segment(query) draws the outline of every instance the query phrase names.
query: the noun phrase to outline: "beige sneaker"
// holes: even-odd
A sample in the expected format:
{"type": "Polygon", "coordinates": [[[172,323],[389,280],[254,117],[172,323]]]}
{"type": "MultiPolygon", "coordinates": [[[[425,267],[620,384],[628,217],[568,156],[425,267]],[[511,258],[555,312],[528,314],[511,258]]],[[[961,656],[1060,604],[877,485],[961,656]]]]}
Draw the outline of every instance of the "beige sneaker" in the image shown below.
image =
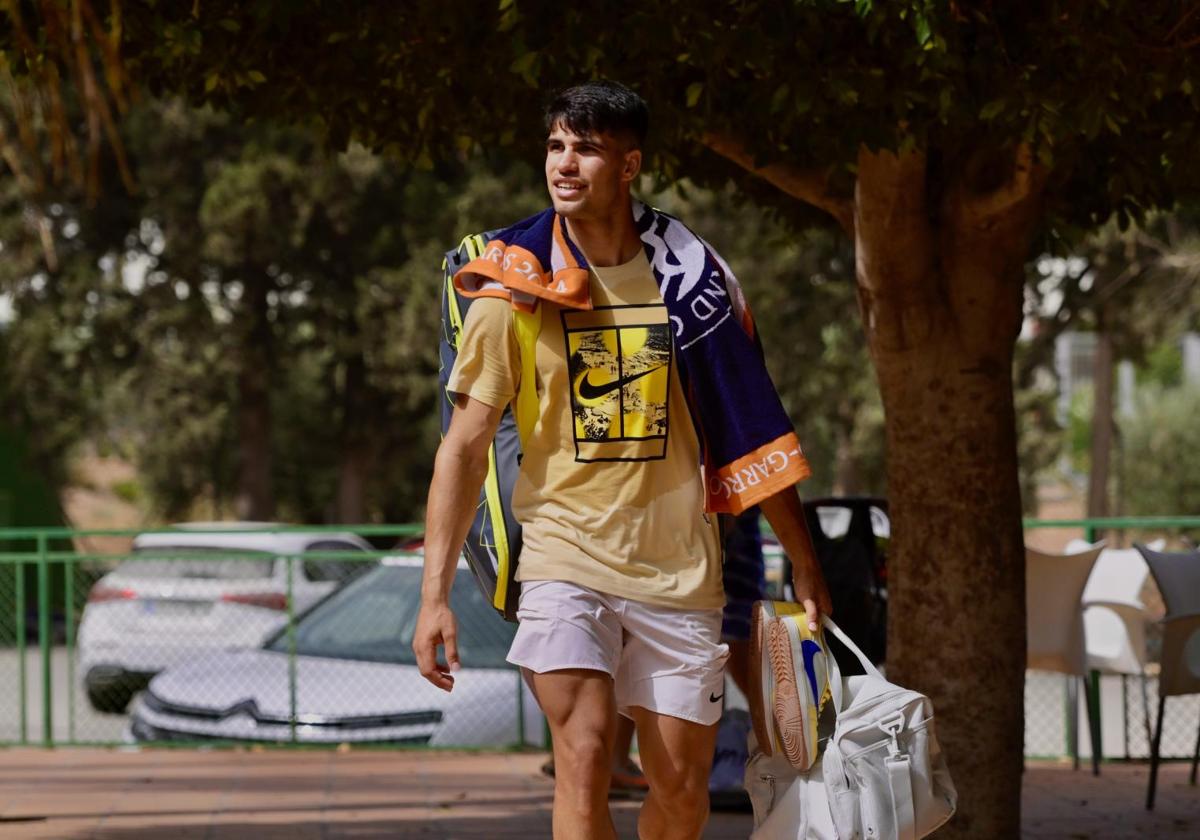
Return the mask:
{"type": "Polygon", "coordinates": [[[751,675],[748,700],[752,726],[759,749],[767,756],[776,755],[780,750],[777,728],[773,717],[775,677],[769,654],[770,623],[778,616],[798,613],[803,614],[803,607],[796,603],[777,601],[758,601],[753,605],[751,620],[751,675]]]}
{"type": "Polygon", "coordinates": [[[757,602],[752,615],[752,658],[760,665],[751,683],[750,710],[756,738],[765,755],[783,754],[794,767],[803,771],[815,764],[818,753],[818,722],[823,706],[830,696],[825,646],[822,633],[808,631],[806,616],[801,605],[784,602],[757,602]]]}

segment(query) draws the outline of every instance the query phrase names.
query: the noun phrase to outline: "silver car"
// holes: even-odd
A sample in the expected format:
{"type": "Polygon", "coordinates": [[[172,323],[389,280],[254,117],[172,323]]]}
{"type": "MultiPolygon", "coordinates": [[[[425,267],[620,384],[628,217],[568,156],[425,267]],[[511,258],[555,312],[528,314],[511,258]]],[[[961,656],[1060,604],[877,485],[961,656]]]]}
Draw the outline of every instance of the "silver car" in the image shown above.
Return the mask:
{"type": "Polygon", "coordinates": [[[172,531],[141,534],[134,539],[130,557],[96,582],[89,593],[78,631],[79,672],[91,705],[100,712],[121,712],[156,672],[177,662],[192,661],[204,653],[236,645],[256,645],[286,622],[289,584],[294,611],[305,610],[365,566],[363,562],[302,557],[308,551],[359,553],[372,547],[354,533],[261,532],[269,523],[195,523],[177,526],[172,531]]]}
{"type": "Polygon", "coordinates": [[[165,670],[133,702],[129,734],[138,742],[214,740],[321,743],[416,743],[443,746],[505,746],[519,743],[542,744],[545,721],[518,671],[504,661],[516,626],[503,621],[484,600],[469,573],[461,567],[450,596],[458,621],[458,643],[462,665],[451,694],[434,687],[419,674],[411,647],[419,603],[421,558],[396,556],[352,581],[299,618],[292,633],[284,628],[258,649],[228,651],[165,670]]]}

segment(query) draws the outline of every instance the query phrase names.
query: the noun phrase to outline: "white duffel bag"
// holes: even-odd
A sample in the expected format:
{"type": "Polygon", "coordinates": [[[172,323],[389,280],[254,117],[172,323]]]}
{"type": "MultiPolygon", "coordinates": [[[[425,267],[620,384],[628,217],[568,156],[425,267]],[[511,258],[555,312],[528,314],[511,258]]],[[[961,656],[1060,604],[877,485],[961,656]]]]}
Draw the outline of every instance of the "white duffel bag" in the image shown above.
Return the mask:
{"type": "Polygon", "coordinates": [[[914,840],[931,834],[954,814],[957,795],[935,736],[932,704],[926,696],[888,682],[842,630],[826,617],[823,625],[856,656],[867,673],[843,678],[834,658],[828,655],[829,676],[836,721],[832,735],[822,746],[820,761],[806,772],[795,771],[783,756],[767,757],[752,747],[745,783],[754,807],[755,821],[753,840],[914,840]]]}

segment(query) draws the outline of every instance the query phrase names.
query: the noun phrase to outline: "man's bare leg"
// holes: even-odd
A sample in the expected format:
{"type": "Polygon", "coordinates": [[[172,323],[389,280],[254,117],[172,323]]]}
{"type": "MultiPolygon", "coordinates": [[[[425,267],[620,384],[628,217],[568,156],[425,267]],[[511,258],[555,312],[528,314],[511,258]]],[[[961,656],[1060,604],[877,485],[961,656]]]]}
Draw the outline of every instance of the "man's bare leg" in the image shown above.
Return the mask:
{"type": "Polygon", "coordinates": [[[695,840],[700,837],[709,814],[708,782],[717,734],[717,724],[706,726],[693,722],[652,712],[641,707],[631,707],[631,712],[636,723],[641,761],[650,788],[640,813],[638,825],[639,837],[645,840],[695,840]]]}
{"type": "Polygon", "coordinates": [[[569,669],[530,675],[536,695],[551,729],[555,773],[555,793],[553,811],[553,834],[556,840],[615,840],[616,835],[607,801],[617,717],[612,678],[604,672],[584,669],[569,669]]]}

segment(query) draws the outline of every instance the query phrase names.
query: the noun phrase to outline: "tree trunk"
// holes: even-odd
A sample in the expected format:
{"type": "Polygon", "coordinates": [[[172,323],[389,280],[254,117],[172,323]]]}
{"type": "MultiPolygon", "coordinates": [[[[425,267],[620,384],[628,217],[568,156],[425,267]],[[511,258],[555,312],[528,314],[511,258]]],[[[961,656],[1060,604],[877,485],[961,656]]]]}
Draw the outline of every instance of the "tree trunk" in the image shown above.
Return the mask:
{"type": "Polygon", "coordinates": [[[241,520],[269,521],[274,518],[275,510],[272,476],[270,383],[272,370],[271,328],[268,318],[268,300],[269,280],[265,276],[255,279],[248,278],[245,285],[244,312],[245,324],[242,332],[241,367],[238,377],[238,484],[235,499],[235,512],[241,520]]]}
{"type": "Polygon", "coordinates": [[[1013,351],[1021,320],[1022,267],[1031,237],[1032,201],[1019,191],[1008,201],[987,200],[981,210],[979,196],[964,184],[952,183],[935,214],[927,205],[923,156],[862,153],[854,208],[859,291],[863,320],[885,407],[889,498],[893,538],[889,553],[889,676],[932,697],[938,718],[938,733],[959,793],[958,814],[939,837],[1019,837],[1025,645],[1024,555],[1013,393],[1013,351]]]}
{"type": "Polygon", "coordinates": [[[1112,339],[1100,317],[1096,337],[1093,373],[1093,405],[1091,429],[1089,481],[1088,491],[1087,512],[1088,517],[1105,517],[1109,515],[1109,482],[1114,423],[1113,381],[1114,377],[1114,367],[1112,339]]]}
{"type": "Polygon", "coordinates": [[[366,367],[362,352],[351,355],[346,364],[342,399],[343,409],[340,457],[335,518],[339,523],[363,523],[366,518],[366,484],[369,476],[373,450],[369,438],[367,412],[371,409],[366,378],[366,367]]]}
{"type": "Polygon", "coordinates": [[[1023,272],[1046,175],[1028,147],[982,149],[940,158],[947,168],[930,176],[923,153],[860,150],[853,199],[831,192],[829,172],[801,170],[779,162],[761,166],[738,141],[712,134],[704,142],[787,193],[827,211],[854,237],[860,309],[885,408],[889,505],[893,535],[889,552],[889,677],[931,696],[938,716],[937,731],[959,794],[957,816],[937,834],[939,838],[1012,838],[1020,835],[1024,663],[1026,659],[1024,554],[1013,394],[1013,352],[1021,323],[1023,272]],[[927,194],[930,180],[942,187],[936,200],[927,194]]]}
{"type": "Polygon", "coordinates": [[[857,464],[853,447],[853,435],[854,429],[852,421],[843,420],[835,430],[835,452],[834,473],[832,485],[832,493],[836,496],[848,496],[857,494],[859,490],[859,484],[857,464]]]}
{"type": "Polygon", "coordinates": [[[928,323],[940,338],[910,352],[876,345],[875,351],[886,414],[889,501],[894,537],[889,553],[889,675],[901,684],[920,690],[932,697],[938,718],[938,731],[960,796],[959,813],[945,834],[965,838],[1018,836],[1023,734],[1023,680],[1025,657],[1024,555],[1010,369],[1011,348],[970,349],[954,334],[955,326],[945,310],[928,323]]]}

